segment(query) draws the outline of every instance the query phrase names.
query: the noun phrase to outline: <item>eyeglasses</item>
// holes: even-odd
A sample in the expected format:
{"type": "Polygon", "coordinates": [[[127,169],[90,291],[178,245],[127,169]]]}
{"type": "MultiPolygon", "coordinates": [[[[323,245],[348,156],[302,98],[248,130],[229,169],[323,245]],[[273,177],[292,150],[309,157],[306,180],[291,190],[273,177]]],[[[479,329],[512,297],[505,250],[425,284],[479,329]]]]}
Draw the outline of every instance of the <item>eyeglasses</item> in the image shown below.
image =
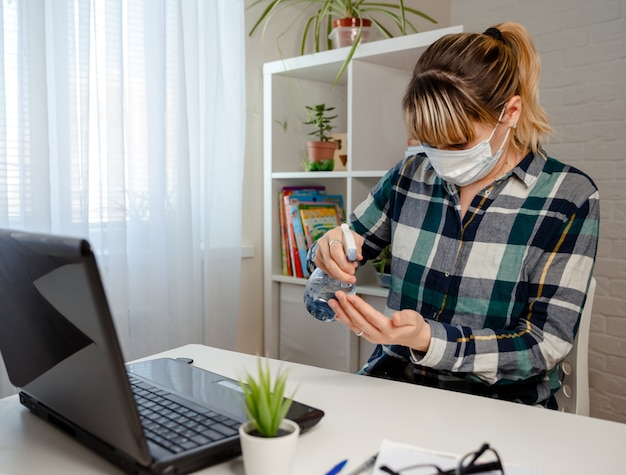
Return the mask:
{"type": "Polygon", "coordinates": [[[444,470],[434,464],[418,464],[409,466],[394,470],[386,465],[379,467],[382,471],[391,475],[465,475],[492,472],[499,475],[504,475],[504,470],[499,455],[495,450],[485,443],[477,451],[469,453],[462,457],[455,468],[444,470]],[[483,460],[477,460],[484,455],[483,460]]]}

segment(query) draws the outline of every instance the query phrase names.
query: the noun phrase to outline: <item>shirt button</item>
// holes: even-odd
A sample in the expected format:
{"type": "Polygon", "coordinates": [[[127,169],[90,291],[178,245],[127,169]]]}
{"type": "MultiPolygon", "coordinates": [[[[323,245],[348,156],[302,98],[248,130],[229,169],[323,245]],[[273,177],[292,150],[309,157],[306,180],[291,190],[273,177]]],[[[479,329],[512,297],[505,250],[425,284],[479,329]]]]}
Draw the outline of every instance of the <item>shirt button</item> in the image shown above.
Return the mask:
{"type": "Polygon", "coordinates": [[[486,195],[484,196],[489,196],[491,191],[492,190],[486,190],[484,194],[486,195]]]}
{"type": "Polygon", "coordinates": [[[450,273],[451,272],[447,271],[445,273],[445,277],[449,277],[450,273]]]}

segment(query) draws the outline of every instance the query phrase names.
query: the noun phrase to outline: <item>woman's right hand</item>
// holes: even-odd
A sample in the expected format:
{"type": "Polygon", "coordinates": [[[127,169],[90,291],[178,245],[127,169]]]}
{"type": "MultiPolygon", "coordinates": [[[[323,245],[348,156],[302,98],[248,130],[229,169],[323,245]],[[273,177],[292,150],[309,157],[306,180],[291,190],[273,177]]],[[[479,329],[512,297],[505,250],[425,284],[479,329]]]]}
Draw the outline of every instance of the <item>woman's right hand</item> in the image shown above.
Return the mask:
{"type": "Polygon", "coordinates": [[[343,245],[343,232],[340,226],[329,231],[317,240],[317,250],[314,262],[320,268],[328,275],[333,278],[349,284],[356,283],[355,271],[358,266],[357,262],[363,259],[361,251],[364,239],[358,234],[351,230],[357,249],[357,259],[353,262],[347,260],[343,245]]]}

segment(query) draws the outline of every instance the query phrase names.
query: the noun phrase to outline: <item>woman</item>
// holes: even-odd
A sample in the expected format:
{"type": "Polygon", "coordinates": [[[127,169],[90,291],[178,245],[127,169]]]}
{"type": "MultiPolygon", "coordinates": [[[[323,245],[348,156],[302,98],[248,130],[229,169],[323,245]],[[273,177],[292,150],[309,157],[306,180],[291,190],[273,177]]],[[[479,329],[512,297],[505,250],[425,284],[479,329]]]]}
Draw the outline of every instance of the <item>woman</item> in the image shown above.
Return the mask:
{"type": "MultiPolygon", "coordinates": [[[[536,405],[556,408],[555,394],[562,380],[558,364],[571,350],[595,260],[600,212],[597,189],[589,176],[546,155],[541,140],[549,131],[548,119],[538,100],[540,60],[527,31],[517,23],[502,23],[480,33],[449,34],[432,44],[419,58],[403,101],[408,134],[423,144],[424,152],[399,162],[380,181],[350,217],[361,263],[374,258],[387,244],[392,244],[392,280],[385,316],[357,296],[338,292],[330,304],[339,322],[377,346],[362,373],[536,405]]],[[[355,263],[347,262],[340,244],[342,231],[334,229],[318,240],[309,253],[311,267],[313,263],[340,281],[355,283],[355,263]]]]}

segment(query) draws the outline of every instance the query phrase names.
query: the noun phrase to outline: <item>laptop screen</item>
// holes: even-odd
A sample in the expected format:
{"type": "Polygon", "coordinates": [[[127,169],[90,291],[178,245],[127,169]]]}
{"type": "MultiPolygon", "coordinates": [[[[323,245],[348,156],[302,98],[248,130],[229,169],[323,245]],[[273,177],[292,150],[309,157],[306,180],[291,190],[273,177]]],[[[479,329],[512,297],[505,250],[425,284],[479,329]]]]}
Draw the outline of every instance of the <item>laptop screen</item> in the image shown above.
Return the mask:
{"type": "MultiPolygon", "coordinates": [[[[52,412],[62,415],[79,427],[146,464],[150,459],[124,367],[124,363],[95,259],[88,243],[84,240],[12,231],[0,230],[0,296],[3,306],[0,316],[0,347],[10,381],[36,402],[44,405],[52,412]]],[[[67,430],[60,419],[52,422],[67,430]]]]}

